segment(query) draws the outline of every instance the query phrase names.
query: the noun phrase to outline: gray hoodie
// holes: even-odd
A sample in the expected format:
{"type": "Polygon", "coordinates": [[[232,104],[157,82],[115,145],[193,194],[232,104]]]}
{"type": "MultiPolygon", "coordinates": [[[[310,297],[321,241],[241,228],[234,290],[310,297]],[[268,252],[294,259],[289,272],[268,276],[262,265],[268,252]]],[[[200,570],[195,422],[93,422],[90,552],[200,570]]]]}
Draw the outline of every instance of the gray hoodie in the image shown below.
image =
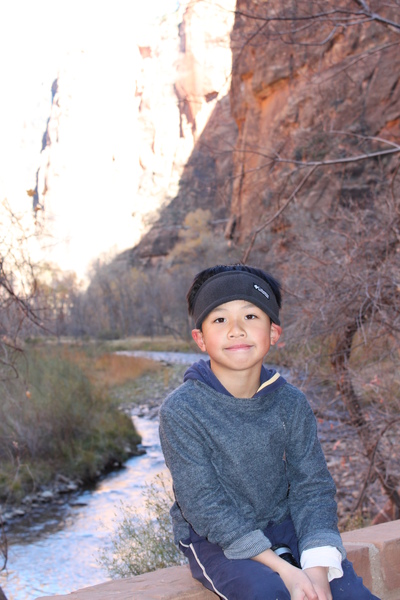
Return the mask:
{"type": "Polygon", "coordinates": [[[335,500],[335,486],[329,471],[318,439],[314,414],[304,394],[276,374],[263,370],[261,381],[265,386],[252,398],[235,398],[223,388],[204,361],[199,361],[187,372],[184,383],[166,398],[160,409],[160,437],[166,463],[172,475],[176,501],[171,509],[176,542],[189,537],[189,523],[197,534],[222,547],[226,556],[233,559],[250,558],[271,547],[270,541],[262,531],[268,524],[281,522],[290,516],[294,523],[298,539],[300,555],[306,549],[328,545],[337,547],[345,558],[345,553],[337,527],[337,508],[335,500]]]}

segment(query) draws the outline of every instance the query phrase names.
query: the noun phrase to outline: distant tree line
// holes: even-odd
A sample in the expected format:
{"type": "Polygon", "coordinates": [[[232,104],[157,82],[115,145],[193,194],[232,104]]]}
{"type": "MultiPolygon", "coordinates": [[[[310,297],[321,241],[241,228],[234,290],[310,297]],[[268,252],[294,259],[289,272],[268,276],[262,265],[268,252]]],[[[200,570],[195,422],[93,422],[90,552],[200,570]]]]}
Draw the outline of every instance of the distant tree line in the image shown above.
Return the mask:
{"type": "Polygon", "coordinates": [[[224,240],[216,240],[213,233],[211,212],[198,209],[187,215],[182,226],[179,240],[170,254],[155,267],[141,269],[118,257],[95,260],[91,267],[88,288],[80,290],[75,274],[65,273],[48,265],[43,265],[37,275],[35,296],[32,303],[45,325],[45,330],[36,329],[36,333],[40,335],[51,330],[55,336],[93,337],[100,339],[114,339],[137,335],[150,336],[171,334],[183,338],[190,337],[190,326],[187,316],[185,296],[191,281],[197,271],[203,269],[204,265],[236,259],[224,240]]]}

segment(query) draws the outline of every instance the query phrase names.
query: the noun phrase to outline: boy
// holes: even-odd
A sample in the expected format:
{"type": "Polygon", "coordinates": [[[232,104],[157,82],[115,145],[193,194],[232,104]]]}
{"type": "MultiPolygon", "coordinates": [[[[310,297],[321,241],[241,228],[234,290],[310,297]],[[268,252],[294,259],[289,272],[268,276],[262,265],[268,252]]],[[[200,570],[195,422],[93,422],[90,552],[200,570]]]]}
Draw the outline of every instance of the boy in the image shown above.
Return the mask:
{"type": "Polygon", "coordinates": [[[165,400],[160,410],[160,436],[166,463],[171,472],[176,500],[171,510],[175,539],[188,559],[193,577],[221,598],[228,600],[378,600],[363,585],[347,559],[338,530],[334,483],[329,473],[317,436],[315,418],[305,396],[276,372],[263,367],[263,361],[271,346],[277,343],[282,331],[279,318],[281,303],[280,285],[274,278],[259,269],[242,265],[218,266],[200,272],[195,278],[187,296],[189,312],[196,323],[191,335],[202,352],[208,352],[210,361],[199,360],[186,371],[183,384],[165,400]],[[287,547],[299,565],[293,566],[272,549],[275,545],[287,547]]]}

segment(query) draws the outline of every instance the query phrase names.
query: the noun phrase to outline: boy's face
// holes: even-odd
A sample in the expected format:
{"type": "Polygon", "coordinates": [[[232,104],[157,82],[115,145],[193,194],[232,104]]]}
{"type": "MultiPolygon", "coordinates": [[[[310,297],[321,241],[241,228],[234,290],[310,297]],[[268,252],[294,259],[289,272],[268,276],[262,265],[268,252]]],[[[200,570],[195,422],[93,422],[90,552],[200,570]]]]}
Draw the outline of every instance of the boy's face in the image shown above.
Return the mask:
{"type": "Polygon", "coordinates": [[[201,330],[195,328],[192,332],[192,336],[199,348],[210,356],[212,370],[218,377],[219,372],[234,371],[241,371],[249,369],[260,369],[264,358],[272,345],[276,344],[281,334],[281,327],[271,322],[269,317],[262,310],[246,300],[234,300],[221,305],[211,311],[203,322],[201,330]]]}

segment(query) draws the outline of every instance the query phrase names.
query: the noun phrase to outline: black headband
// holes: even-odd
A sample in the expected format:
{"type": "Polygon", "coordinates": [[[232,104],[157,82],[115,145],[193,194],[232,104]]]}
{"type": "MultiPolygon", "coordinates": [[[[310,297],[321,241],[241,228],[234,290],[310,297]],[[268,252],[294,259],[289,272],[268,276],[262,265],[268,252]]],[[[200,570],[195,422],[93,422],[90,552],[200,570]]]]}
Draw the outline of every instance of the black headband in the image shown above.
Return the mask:
{"type": "Polygon", "coordinates": [[[213,309],[222,304],[235,300],[247,300],[265,312],[275,324],[280,325],[279,314],[279,307],[275,296],[271,288],[267,282],[259,277],[244,271],[225,271],[211,277],[202,284],[194,300],[193,314],[196,328],[200,329],[202,323],[206,317],[213,309]]]}

